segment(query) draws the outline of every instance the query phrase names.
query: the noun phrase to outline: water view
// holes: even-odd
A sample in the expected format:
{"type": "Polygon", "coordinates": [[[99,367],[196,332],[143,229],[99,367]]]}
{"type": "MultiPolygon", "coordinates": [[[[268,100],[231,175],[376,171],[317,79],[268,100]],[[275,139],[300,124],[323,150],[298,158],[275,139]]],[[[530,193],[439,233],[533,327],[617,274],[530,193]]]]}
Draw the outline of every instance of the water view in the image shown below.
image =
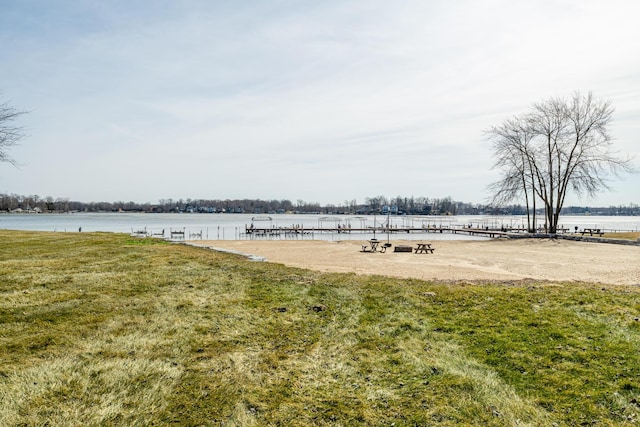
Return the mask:
{"type": "MultiPolygon", "coordinates": [[[[340,215],[336,216],[283,214],[271,215],[229,214],[158,214],[136,213],[68,213],[64,214],[0,214],[0,229],[49,231],[60,232],[109,232],[143,234],[169,238],[174,231],[174,237],[190,239],[233,240],[256,238],[343,240],[362,240],[374,237],[374,225],[376,229],[375,237],[393,240],[406,239],[456,240],[481,239],[485,237],[448,233],[445,229],[471,227],[481,229],[526,229],[526,216],[430,216],[340,215]],[[309,229],[308,233],[259,236],[246,231],[253,229],[281,229],[309,229]],[[428,229],[444,229],[444,232],[427,232],[428,229]],[[340,230],[340,232],[322,232],[328,229],[340,230]],[[386,234],[387,224],[393,232],[386,234]],[[404,229],[413,229],[410,233],[400,231],[404,229]]],[[[561,217],[559,228],[570,231],[585,229],[599,229],[605,232],[640,230],[640,216],[567,216],[561,217]]],[[[538,227],[544,226],[543,219],[539,217],[538,227]]]]}

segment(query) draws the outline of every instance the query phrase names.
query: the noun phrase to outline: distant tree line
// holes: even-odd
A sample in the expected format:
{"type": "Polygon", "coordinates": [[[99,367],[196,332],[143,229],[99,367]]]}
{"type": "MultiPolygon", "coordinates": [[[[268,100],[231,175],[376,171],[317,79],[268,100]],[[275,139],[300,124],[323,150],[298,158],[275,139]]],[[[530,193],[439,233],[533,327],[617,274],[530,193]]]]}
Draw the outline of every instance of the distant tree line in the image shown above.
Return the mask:
{"type": "MultiPolygon", "coordinates": [[[[300,200],[293,202],[289,200],[231,199],[222,200],[216,199],[162,199],[158,203],[116,202],[84,202],[72,201],[66,198],[42,197],[35,195],[0,194],[0,212],[60,213],[73,212],[136,212],[159,213],[232,213],[265,214],[291,213],[310,214],[336,214],[366,215],[370,214],[417,215],[527,215],[527,207],[516,204],[496,208],[491,206],[454,201],[451,197],[439,198],[395,196],[390,198],[385,196],[366,197],[364,203],[358,203],[355,199],[347,200],[340,204],[322,205],[318,203],[311,203],[300,200]]],[[[640,215],[640,206],[632,203],[628,206],[592,207],[566,207],[565,213],[571,215],[587,214],[596,215],[640,215]]]]}

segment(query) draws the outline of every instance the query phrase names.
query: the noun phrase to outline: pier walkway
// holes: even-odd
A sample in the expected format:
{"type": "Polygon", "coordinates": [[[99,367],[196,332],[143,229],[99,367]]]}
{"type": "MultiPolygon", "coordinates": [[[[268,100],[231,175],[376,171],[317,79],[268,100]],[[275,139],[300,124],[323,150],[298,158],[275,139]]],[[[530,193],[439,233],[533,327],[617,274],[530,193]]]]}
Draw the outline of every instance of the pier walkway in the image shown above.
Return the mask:
{"type": "Polygon", "coordinates": [[[301,226],[283,227],[257,227],[253,226],[245,226],[245,237],[275,237],[312,236],[317,233],[350,234],[369,234],[373,233],[388,234],[412,234],[441,233],[462,234],[492,238],[501,237],[506,237],[516,230],[500,230],[458,227],[381,227],[354,228],[348,227],[305,227],[301,226]]]}

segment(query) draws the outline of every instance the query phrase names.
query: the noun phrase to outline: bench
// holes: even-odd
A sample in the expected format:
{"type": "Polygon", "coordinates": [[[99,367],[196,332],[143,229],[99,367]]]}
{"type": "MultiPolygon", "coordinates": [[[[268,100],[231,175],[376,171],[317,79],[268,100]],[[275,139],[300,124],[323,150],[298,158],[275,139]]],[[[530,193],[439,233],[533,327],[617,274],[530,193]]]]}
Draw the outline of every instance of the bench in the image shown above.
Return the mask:
{"type": "Polygon", "coordinates": [[[184,229],[181,231],[174,230],[170,229],[170,235],[172,239],[175,237],[179,237],[183,239],[185,238],[185,233],[184,229]]]}
{"type": "Polygon", "coordinates": [[[413,252],[413,250],[412,246],[400,245],[398,245],[394,247],[394,252],[409,252],[409,253],[413,252]]]}

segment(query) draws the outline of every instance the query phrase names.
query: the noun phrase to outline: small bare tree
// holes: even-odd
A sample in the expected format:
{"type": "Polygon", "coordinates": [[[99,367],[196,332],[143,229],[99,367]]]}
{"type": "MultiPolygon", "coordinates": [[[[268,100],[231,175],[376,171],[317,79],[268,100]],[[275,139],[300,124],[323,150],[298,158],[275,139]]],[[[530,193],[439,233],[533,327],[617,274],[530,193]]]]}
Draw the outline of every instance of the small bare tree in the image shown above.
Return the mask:
{"type": "Polygon", "coordinates": [[[25,112],[17,110],[5,102],[5,103],[0,104],[0,162],[4,162],[9,163],[15,166],[16,164],[15,160],[9,156],[8,149],[16,145],[25,136],[22,128],[13,124],[16,118],[25,113],[25,112]]]}
{"type": "Polygon", "coordinates": [[[536,199],[542,200],[545,212],[545,230],[549,233],[556,233],[559,219],[569,189],[577,193],[593,196],[603,189],[608,189],[607,179],[609,175],[635,171],[630,157],[620,157],[613,148],[612,139],[608,131],[614,110],[610,102],[596,99],[590,93],[585,96],[575,92],[570,99],[554,98],[534,104],[530,112],[522,116],[508,120],[501,125],[490,129],[487,133],[493,144],[493,149],[496,160],[494,167],[502,170],[502,178],[489,186],[493,193],[493,202],[497,204],[513,200],[524,194],[528,212],[532,201],[534,216],[536,199]]]}

